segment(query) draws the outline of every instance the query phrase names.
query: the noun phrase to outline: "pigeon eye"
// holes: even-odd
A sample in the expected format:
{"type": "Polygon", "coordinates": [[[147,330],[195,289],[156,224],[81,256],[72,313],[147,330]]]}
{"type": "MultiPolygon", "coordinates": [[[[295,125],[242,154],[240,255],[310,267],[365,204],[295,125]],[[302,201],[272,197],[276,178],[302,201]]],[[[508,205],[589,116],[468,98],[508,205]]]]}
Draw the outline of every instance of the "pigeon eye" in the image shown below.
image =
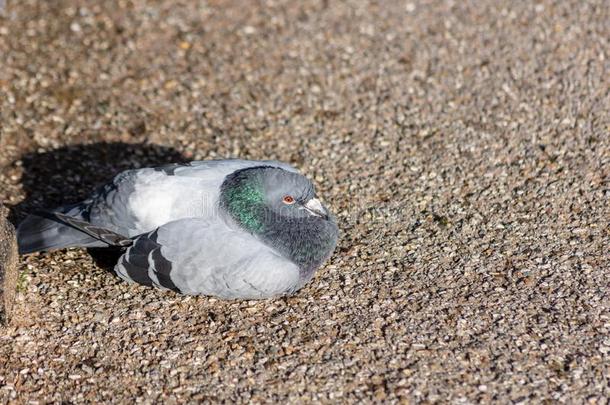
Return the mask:
{"type": "Polygon", "coordinates": [[[290,205],[294,203],[295,201],[294,197],[290,196],[291,195],[287,195],[283,197],[282,201],[286,204],[290,205]]]}

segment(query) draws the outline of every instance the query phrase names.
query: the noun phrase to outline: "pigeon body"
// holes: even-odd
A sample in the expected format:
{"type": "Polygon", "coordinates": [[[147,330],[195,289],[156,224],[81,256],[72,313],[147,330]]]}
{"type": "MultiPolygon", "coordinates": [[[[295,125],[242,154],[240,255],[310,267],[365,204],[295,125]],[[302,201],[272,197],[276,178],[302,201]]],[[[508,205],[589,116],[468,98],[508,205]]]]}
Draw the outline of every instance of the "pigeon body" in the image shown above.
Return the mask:
{"type": "Polygon", "coordinates": [[[204,161],[125,171],[80,203],[61,207],[48,214],[34,214],[27,217],[18,228],[19,250],[23,253],[77,246],[86,247],[128,246],[115,267],[115,272],[124,280],[192,295],[211,295],[223,298],[263,298],[292,293],[309,281],[318,267],[332,254],[337,242],[338,230],[334,219],[317,199],[312,183],[287,164],[271,161],[219,160],[204,161]]]}

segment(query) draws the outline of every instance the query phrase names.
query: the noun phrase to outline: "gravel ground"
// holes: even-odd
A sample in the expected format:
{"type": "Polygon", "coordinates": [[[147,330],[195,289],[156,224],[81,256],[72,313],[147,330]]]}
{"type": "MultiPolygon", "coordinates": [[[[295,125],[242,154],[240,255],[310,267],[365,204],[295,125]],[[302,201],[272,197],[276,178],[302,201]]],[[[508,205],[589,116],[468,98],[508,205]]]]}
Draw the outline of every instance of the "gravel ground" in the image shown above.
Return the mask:
{"type": "Polygon", "coordinates": [[[292,297],[258,302],[225,302],[204,297],[190,298],[125,284],[108,271],[112,258],[78,249],[22,257],[16,307],[12,323],[0,331],[0,402],[181,402],[188,401],[275,402],[528,402],[605,403],[610,395],[610,115],[610,8],[607,1],[345,1],[157,1],[8,0],[0,20],[0,199],[12,208],[11,220],[18,221],[29,209],[77,200],[120,169],[178,160],[229,157],[289,160],[314,179],[322,196],[337,214],[343,236],[335,255],[308,286],[292,297]]]}
{"type": "Polygon", "coordinates": [[[15,295],[17,291],[17,284],[19,272],[17,269],[18,253],[14,226],[8,221],[8,210],[0,202],[0,328],[10,322],[10,317],[15,301],[15,295]]]}

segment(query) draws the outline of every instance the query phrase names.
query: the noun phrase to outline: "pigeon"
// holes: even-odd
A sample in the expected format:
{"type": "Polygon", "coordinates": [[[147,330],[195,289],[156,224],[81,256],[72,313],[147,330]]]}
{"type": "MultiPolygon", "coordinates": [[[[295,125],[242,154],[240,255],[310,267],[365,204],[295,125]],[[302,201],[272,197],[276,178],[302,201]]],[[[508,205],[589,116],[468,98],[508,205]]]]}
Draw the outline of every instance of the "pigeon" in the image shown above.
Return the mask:
{"type": "Polygon", "coordinates": [[[205,295],[228,299],[261,299],[291,294],[304,286],[335,249],[339,233],[335,218],[318,199],[312,182],[288,164],[275,161],[229,160],[196,161],[123,171],[80,203],[30,214],[18,227],[18,246],[21,254],[72,247],[119,248],[122,254],[114,268],[117,275],[126,281],[191,295],[205,295]]]}

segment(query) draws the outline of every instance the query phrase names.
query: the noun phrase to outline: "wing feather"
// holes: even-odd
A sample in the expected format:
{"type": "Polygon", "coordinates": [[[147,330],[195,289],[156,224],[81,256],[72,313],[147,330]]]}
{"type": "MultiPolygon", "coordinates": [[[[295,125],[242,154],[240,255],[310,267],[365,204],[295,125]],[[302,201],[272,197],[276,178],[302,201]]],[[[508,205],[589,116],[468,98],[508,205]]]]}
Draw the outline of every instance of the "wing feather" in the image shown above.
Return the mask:
{"type": "Polygon", "coordinates": [[[120,259],[114,270],[124,279],[192,295],[210,295],[226,298],[263,298],[280,295],[294,291],[301,282],[299,270],[295,264],[284,258],[250,234],[230,227],[221,220],[209,220],[198,218],[188,218],[171,222],[154,231],[136,238],[135,242],[120,259]]]}

